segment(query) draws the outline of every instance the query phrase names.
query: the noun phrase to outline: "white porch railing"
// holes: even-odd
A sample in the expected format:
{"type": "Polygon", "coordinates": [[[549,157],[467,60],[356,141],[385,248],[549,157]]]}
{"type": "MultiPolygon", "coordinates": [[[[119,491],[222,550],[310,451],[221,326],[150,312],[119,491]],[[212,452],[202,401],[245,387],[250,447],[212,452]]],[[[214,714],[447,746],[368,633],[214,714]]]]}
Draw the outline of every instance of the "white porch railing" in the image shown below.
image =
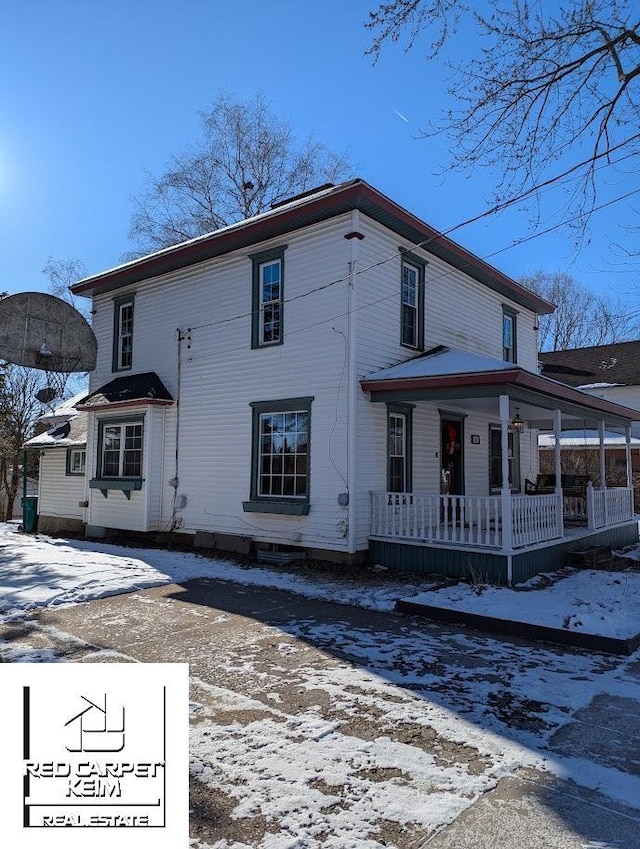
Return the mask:
{"type": "Polygon", "coordinates": [[[371,534],[375,536],[411,539],[429,542],[456,543],[462,545],[499,548],[502,543],[501,514],[501,498],[494,496],[481,497],[419,493],[405,493],[371,492],[371,534]]]}
{"type": "Polygon", "coordinates": [[[512,548],[517,548],[563,537],[563,510],[562,497],[554,494],[520,496],[512,496],[512,548]]]}
{"type": "MultiPolygon", "coordinates": [[[[371,536],[478,547],[503,548],[502,504],[501,496],[471,496],[406,493],[371,492],[371,536]]],[[[512,498],[512,547],[517,548],[557,538],[562,536],[562,518],[561,499],[555,495],[517,496],[512,498]]]]}
{"type": "Polygon", "coordinates": [[[590,529],[595,529],[605,527],[633,519],[634,515],[634,504],[633,489],[628,487],[595,489],[590,483],[587,488],[587,505],[588,525],[590,529]]]}

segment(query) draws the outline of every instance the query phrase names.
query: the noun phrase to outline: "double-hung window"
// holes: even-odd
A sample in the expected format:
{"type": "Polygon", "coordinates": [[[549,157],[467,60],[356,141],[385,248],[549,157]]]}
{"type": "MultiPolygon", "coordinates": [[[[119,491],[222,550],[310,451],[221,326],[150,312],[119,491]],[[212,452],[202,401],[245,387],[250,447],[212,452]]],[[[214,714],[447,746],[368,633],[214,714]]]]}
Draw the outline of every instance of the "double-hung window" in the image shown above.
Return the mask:
{"type": "Polygon", "coordinates": [[[516,343],[517,339],[516,330],[516,311],[507,307],[503,307],[502,320],[502,337],[503,361],[517,363],[517,350],[516,343]]]}
{"type": "Polygon", "coordinates": [[[424,349],[424,262],[406,251],[401,251],[401,345],[420,350],[424,349]]]}
{"type": "Polygon", "coordinates": [[[138,420],[127,422],[113,422],[104,421],[100,423],[99,478],[142,478],[143,421],[138,420]]]}
{"type": "Polygon", "coordinates": [[[243,503],[245,511],[285,513],[303,515],[309,512],[310,482],[310,434],[312,398],[306,397],[272,402],[255,402],[251,404],[253,412],[253,437],[251,491],[250,500],[243,503]]]}
{"type": "MultiPolygon", "coordinates": [[[[490,461],[490,488],[494,491],[502,488],[502,435],[500,426],[491,425],[489,431],[490,461]]],[[[509,427],[507,449],[508,453],[509,487],[516,491],[520,491],[520,459],[519,434],[509,427]]]]}
{"type": "Polygon", "coordinates": [[[86,450],[83,448],[67,448],[66,463],[66,475],[84,475],[86,464],[86,450]]]}
{"type": "Polygon", "coordinates": [[[407,405],[387,405],[387,492],[410,492],[412,488],[411,474],[412,460],[412,444],[411,407],[407,405]]]}
{"type": "Polygon", "coordinates": [[[286,245],[278,248],[252,255],[253,270],[252,319],[252,347],[266,347],[283,343],[284,317],[284,255],[286,245]]]}
{"type": "Polygon", "coordinates": [[[115,299],[114,304],[113,362],[111,371],[123,371],[132,369],[133,344],[134,300],[134,296],[131,295],[115,299]]]}

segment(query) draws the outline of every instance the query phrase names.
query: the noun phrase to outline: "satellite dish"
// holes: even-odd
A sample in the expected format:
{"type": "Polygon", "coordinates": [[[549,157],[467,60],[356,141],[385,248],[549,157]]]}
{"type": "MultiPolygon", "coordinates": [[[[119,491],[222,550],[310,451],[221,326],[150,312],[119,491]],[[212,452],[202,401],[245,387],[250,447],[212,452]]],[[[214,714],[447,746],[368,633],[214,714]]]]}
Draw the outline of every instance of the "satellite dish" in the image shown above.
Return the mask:
{"type": "Polygon", "coordinates": [[[97,353],[97,340],[91,328],[83,316],[68,303],[49,294],[37,292],[13,294],[0,300],[0,358],[10,363],[52,372],[85,372],[95,370],[97,353]]]}
{"type": "Polygon", "coordinates": [[[44,404],[47,404],[54,400],[58,393],[57,393],[56,389],[50,386],[48,386],[41,389],[35,393],[35,399],[44,404]]]}

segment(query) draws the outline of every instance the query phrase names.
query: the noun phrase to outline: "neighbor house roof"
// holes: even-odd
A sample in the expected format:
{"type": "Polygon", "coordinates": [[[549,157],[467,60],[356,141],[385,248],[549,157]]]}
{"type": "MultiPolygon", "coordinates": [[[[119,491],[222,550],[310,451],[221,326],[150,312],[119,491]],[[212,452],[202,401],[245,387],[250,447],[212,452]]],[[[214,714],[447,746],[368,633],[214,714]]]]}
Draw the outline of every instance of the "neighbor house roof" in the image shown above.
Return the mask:
{"type": "Polygon", "coordinates": [[[358,210],[395,232],[408,246],[418,246],[471,276],[501,295],[539,314],[551,313],[554,308],[552,304],[521,285],[430,226],[361,179],[355,179],[336,186],[325,186],[274,206],[271,210],[196,238],[172,246],[79,281],[71,289],[76,294],[90,296],[115,291],[122,287],[196,264],[294,231],[352,211],[358,210]]]}
{"type": "Polygon", "coordinates": [[[599,387],[617,385],[640,385],[640,341],[631,341],[604,345],[541,353],[539,359],[542,365],[541,372],[544,376],[552,378],[574,387],[599,387]]]}
{"type": "Polygon", "coordinates": [[[145,373],[122,376],[114,379],[100,387],[90,394],[81,402],[76,405],[78,410],[91,410],[102,407],[118,408],[144,404],[148,405],[159,404],[170,404],[174,400],[158,376],[154,371],[145,373]]]}
{"type": "MultiPolygon", "coordinates": [[[[561,432],[560,443],[563,448],[598,448],[600,443],[599,435],[597,431],[589,429],[571,430],[561,432]]],[[[624,435],[605,430],[603,442],[604,446],[610,448],[626,448],[626,436],[624,435]]],[[[555,448],[555,433],[540,433],[538,439],[539,448],[546,450],[555,448]]],[[[635,449],[640,448],[640,438],[630,437],[630,446],[635,449]]]]}
{"type": "Polygon", "coordinates": [[[87,426],[86,419],[86,413],[76,412],[66,420],[55,424],[45,432],[38,435],[25,442],[25,447],[36,447],[45,448],[62,447],[85,446],[87,426]]]}

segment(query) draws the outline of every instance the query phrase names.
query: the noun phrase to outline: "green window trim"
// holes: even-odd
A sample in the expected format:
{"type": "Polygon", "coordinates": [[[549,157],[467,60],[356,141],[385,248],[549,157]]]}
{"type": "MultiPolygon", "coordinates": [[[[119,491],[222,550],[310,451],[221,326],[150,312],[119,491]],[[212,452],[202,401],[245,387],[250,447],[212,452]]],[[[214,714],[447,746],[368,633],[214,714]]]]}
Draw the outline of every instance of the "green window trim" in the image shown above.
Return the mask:
{"type": "Polygon", "coordinates": [[[133,350],[134,306],[135,294],[114,298],[113,342],[112,349],[112,373],[132,370],[133,350]],[[131,307],[129,313],[125,312],[127,307],[131,307]]]}
{"type": "Polygon", "coordinates": [[[252,297],[251,348],[265,348],[284,344],[284,300],[285,268],[284,255],[287,245],[282,245],[274,248],[249,255],[252,262],[252,297]],[[268,281],[265,278],[267,268],[277,265],[278,269],[277,279],[268,281]],[[268,300],[262,299],[266,291],[273,296],[268,300]],[[274,297],[274,290],[278,293],[274,297]]]}
{"type": "Polygon", "coordinates": [[[387,403],[387,413],[386,436],[387,443],[386,452],[387,478],[387,492],[393,492],[397,491],[412,492],[412,467],[413,463],[412,456],[413,437],[412,416],[415,404],[397,404],[387,403]],[[404,422],[402,426],[403,431],[402,435],[403,453],[392,453],[392,442],[397,441],[397,425],[398,421],[404,422]],[[394,468],[394,461],[397,461],[402,458],[402,466],[399,470],[394,468]],[[403,488],[397,489],[398,476],[402,478],[403,488]]]}
{"type": "Polygon", "coordinates": [[[65,476],[71,476],[82,477],[85,475],[86,463],[86,448],[70,447],[66,451],[66,457],[65,476]],[[80,463],[81,467],[80,469],[74,469],[73,454],[79,454],[84,455],[80,463]]]}
{"type": "Polygon", "coordinates": [[[399,248],[401,259],[400,288],[400,344],[413,350],[423,351],[425,346],[425,269],[428,262],[415,254],[403,248],[399,248]],[[412,283],[409,287],[405,286],[405,271],[409,274],[407,284],[412,283]]]}
{"type": "MultiPolygon", "coordinates": [[[[122,417],[104,418],[98,420],[98,431],[96,473],[96,480],[103,482],[115,481],[142,480],[144,456],[144,415],[139,415],[122,417]],[[122,474],[104,474],[104,432],[106,428],[121,428],[118,449],[113,448],[113,453],[118,450],[118,468],[122,470],[122,474]],[[122,434],[122,430],[133,425],[141,425],[139,448],[127,448],[126,443],[127,436],[126,431],[122,434]],[[125,464],[132,462],[139,467],[140,474],[125,473],[125,464]],[[126,457],[127,452],[138,456],[126,457]]],[[[132,434],[130,438],[138,438],[132,434]]]]}
{"type": "Polygon", "coordinates": [[[252,437],[250,498],[242,503],[244,512],[277,513],[288,515],[308,515],[310,507],[311,406],[314,399],[313,395],[272,401],[251,402],[252,418],[252,437]],[[282,448],[275,450],[277,444],[284,445],[287,434],[285,420],[282,424],[284,430],[279,433],[272,429],[266,432],[268,416],[277,417],[279,413],[288,416],[296,415],[293,441],[295,445],[293,453],[288,455],[282,448]],[[278,483],[278,489],[284,490],[288,482],[293,491],[304,484],[304,493],[286,495],[281,491],[265,494],[260,491],[263,480],[272,491],[278,483]],[[301,432],[306,438],[303,451],[298,452],[298,428],[302,422],[306,428],[301,432]],[[285,463],[289,460],[294,468],[287,471],[285,463]],[[302,473],[298,473],[299,463],[304,464],[302,473]],[[306,416],[301,423],[300,415],[306,416]],[[275,468],[276,461],[279,465],[275,468]]]}
{"type": "Polygon", "coordinates": [[[506,305],[502,305],[502,357],[504,361],[509,362],[517,363],[518,358],[517,345],[517,321],[518,311],[506,305]]]}

